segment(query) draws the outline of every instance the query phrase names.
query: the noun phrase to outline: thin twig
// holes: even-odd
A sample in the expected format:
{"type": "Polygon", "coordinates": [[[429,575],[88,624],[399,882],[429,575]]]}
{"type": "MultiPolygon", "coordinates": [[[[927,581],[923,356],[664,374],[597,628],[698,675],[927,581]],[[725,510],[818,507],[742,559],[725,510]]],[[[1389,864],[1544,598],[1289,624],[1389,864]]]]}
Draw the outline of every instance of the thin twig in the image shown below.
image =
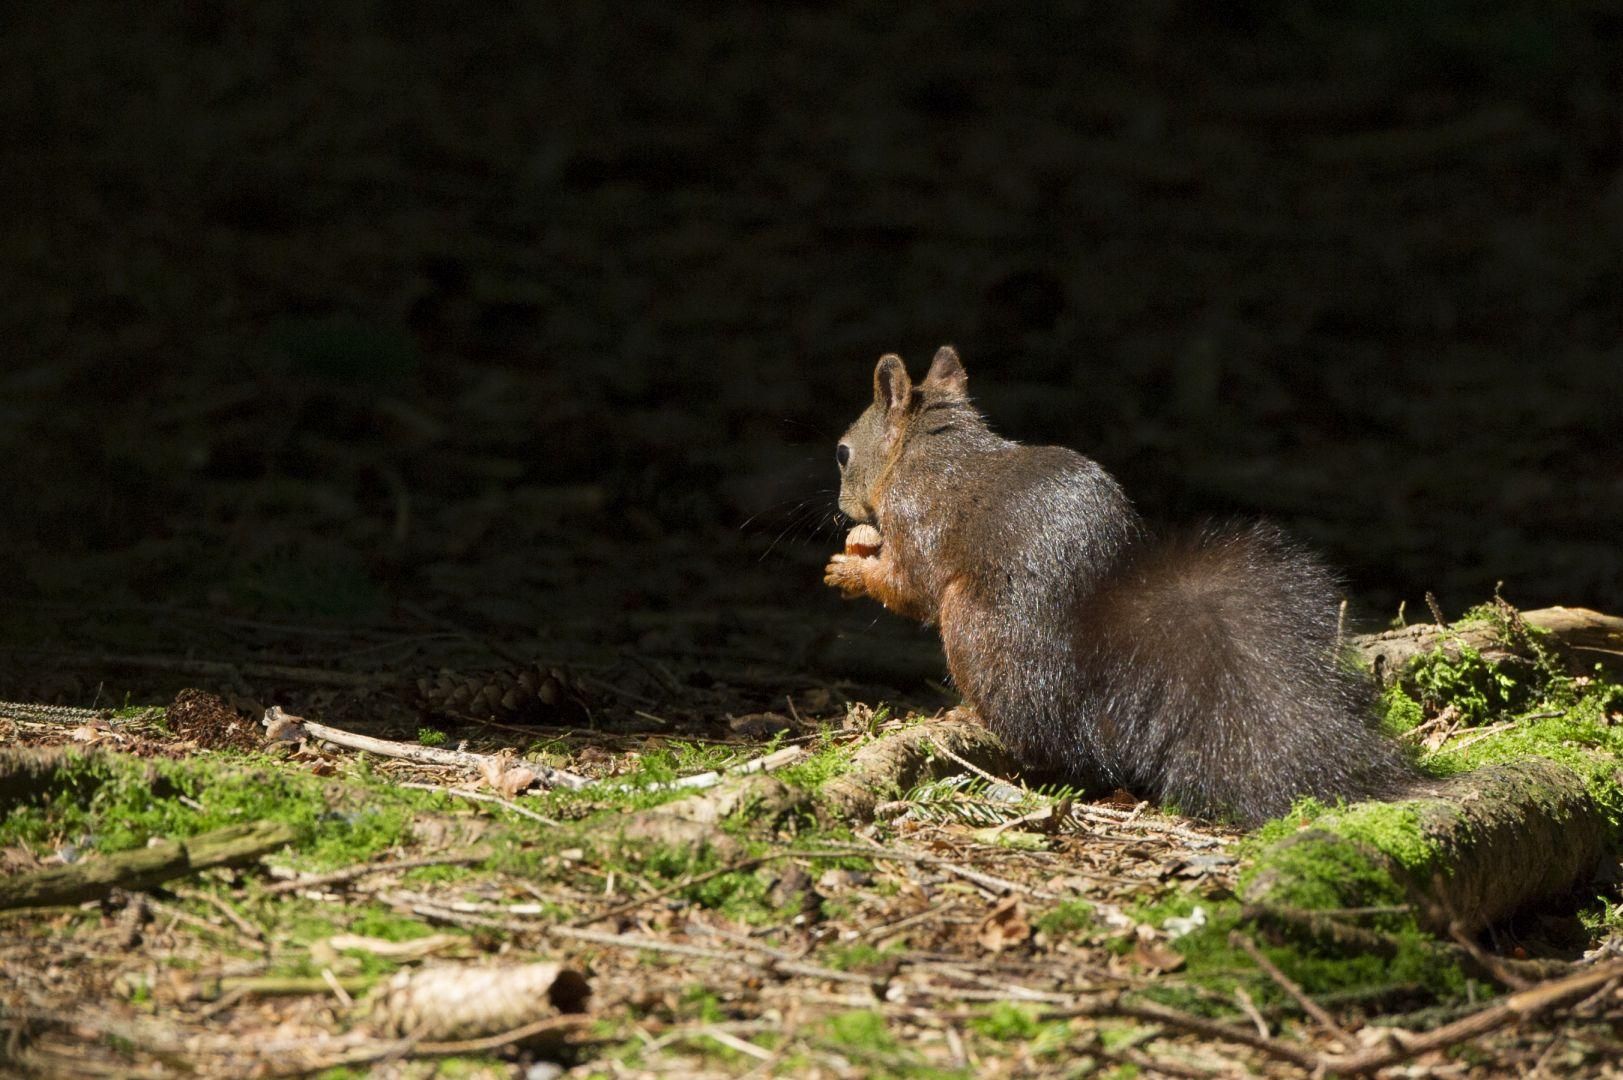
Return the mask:
{"type": "Polygon", "coordinates": [[[1347,1073],[1372,1072],[1418,1055],[1477,1038],[1508,1024],[1531,1017],[1547,1009],[1586,995],[1623,974],[1623,961],[1535,986],[1508,996],[1461,1020],[1419,1035],[1406,1037],[1393,1033],[1399,1045],[1376,1047],[1350,1055],[1321,1057],[1317,1063],[1328,1072],[1347,1073]]]}
{"type": "Polygon", "coordinates": [[[1257,1009],[1253,1000],[1243,987],[1237,986],[1233,989],[1235,997],[1242,1010],[1252,1022],[1256,1029],[1259,1036],[1266,1038],[1272,1036],[1266,1021],[1257,1009]]]}
{"type": "Polygon", "coordinates": [[[266,936],[265,931],[247,919],[222,898],[215,894],[201,890],[185,888],[176,890],[176,895],[189,899],[200,900],[212,906],[238,927],[244,934],[261,942],[265,942],[266,936]]]}
{"type": "Polygon", "coordinates": [[[1513,990],[1524,990],[1534,985],[1533,981],[1524,978],[1512,971],[1496,957],[1486,952],[1465,931],[1459,922],[1451,922],[1449,928],[1450,936],[1467,954],[1476,965],[1501,984],[1513,990]]]}
{"type": "Polygon", "coordinates": [[[409,789],[443,793],[472,801],[497,805],[521,816],[552,827],[561,827],[561,823],[498,796],[457,788],[418,782],[400,782],[396,786],[409,789]]]}
{"type": "Polygon", "coordinates": [[[1317,1022],[1348,1051],[1357,1046],[1356,1040],[1347,1032],[1315,1001],[1268,958],[1261,951],[1251,939],[1236,930],[1230,934],[1230,942],[1248,954],[1261,970],[1265,973],[1289,995],[1317,1022]]]}
{"type": "Polygon", "coordinates": [[[468,865],[484,861],[490,857],[489,851],[480,850],[459,855],[427,857],[359,865],[328,873],[284,881],[268,886],[263,890],[266,895],[277,895],[302,889],[313,889],[343,883],[374,874],[445,865],[468,865]]]}
{"type": "MultiPolygon", "coordinates": [[[[486,769],[514,764],[503,756],[425,746],[366,736],[321,724],[285,712],[277,705],[266,710],[263,722],[266,727],[294,724],[302,734],[346,748],[424,764],[445,765],[478,769],[486,769]]],[[[580,790],[590,785],[593,780],[533,761],[523,760],[522,765],[536,773],[539,779],[548,786],[580,790]]]]}

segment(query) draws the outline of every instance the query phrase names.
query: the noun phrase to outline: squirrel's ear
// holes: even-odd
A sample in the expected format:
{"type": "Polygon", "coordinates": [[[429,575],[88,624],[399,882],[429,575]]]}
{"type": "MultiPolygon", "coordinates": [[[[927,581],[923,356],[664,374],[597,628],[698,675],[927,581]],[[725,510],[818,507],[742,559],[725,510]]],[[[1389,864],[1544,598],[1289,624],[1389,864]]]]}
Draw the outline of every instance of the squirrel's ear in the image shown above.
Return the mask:
{"type": "Polygon", "coordinates": [[[924,385],[936,389],[948,391],[960,395],[965,394],[967,389],[967,374],[955,349],[950,345],[943,345],[935,355],[930,368],[924,381],[924,385]]]}
{"type": "Polygon", "coordinates": [[[874,375],[875,405],[887,410],[906,405],[911,394],[912,384],[902,359],[895,354],[886,354],[879,359],[874,375]]]}

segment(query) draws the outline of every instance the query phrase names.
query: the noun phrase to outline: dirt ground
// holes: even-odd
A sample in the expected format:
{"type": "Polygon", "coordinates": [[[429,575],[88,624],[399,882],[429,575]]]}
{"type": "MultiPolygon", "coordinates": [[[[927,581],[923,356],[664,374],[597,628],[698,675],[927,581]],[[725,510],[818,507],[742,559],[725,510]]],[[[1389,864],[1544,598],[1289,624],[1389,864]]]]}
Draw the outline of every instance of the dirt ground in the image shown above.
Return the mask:
{"type": "MultiPolygon", "coordinates": [[[[1361,626],[1424,614],[1429,591],[1450,617],[1502,589],[1513,602],[1623,610],[1623,465],[1615,451],[1623,345],[1623,20],[1610,4],[1277,4],[1113,3],[1046,12],[955,2],[885,13],[860,5],[448,8],[417,4],[123,5],[85,1],[14,12],[0,38],[0,273],[0,700],[87,706],[168,705],[182,688],[206,687],[251,719],[273,704],[395,738],[416,736],[423,698],[463,676],[538,662],[576,679],[583,712],[549,717],[618,754],[677,738],[757,745],[779,720],[844,722],[853,704],[936,711],[955,702],[930,633],[824,590],[819,568],[835,545],[833,441],[868,398],[873,359],[895,349],[919,368],[943,340],[959,345],[978,401],[1003,433],[1074,446],[1107,465],[1154,520],[1266,514],[1318,547],[1342,570],[1361,626]]],[[[523,746],[523,735],[455,733],[523,746]]]]}

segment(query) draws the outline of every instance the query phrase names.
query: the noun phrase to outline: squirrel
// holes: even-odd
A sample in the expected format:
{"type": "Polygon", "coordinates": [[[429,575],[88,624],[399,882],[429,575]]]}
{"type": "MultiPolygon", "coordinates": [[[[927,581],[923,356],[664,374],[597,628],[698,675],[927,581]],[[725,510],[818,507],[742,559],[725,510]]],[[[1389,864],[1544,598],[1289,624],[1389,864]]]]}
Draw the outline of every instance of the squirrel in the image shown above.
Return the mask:
{"type": "Polygon", "coordinates": [[[1372,726],[1372,687],[1342,661],[1336,581],[1321,562],[1266,523],[1212,527],[1166,540],[1153,536],[1115,479],[1093,461],[1067,448],[1025,446],[994,434],[967,394],[967,374],[955,349],[943,346],[919,385],[896,354],[882,356],[874,372],[874,400],[838,442],[839,509],[858,524],[846,549],[826,564],[825,581],[848,597],[869,596],[901,615],[938,627],[953,682],[968,703],[1023,767],[1089,787],[1118,786],[1196,817],[1226,818],[1249,826],[1283,814],[1298,797],[1359,799],[1397,793],[1415,776],[1404,754],[1372,726]]]}

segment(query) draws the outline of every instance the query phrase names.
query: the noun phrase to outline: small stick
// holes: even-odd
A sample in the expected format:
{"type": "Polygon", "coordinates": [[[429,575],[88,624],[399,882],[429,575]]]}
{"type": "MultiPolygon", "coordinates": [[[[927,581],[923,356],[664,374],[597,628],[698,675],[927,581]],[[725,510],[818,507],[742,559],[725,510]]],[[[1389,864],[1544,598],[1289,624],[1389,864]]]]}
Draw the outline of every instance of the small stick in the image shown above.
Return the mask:
{"type": "Polygon", "coordinates": [[[346,882],[373,874],[431,866],[448,865],[466,865],[481,862],[489,857],[489,852],[481,850],[460,855],[428,857],[360,865],[328,873],[284,881],[269,886],[263,891],[267,895],[277,895],[302,889],[322,887],[346,882]]]}
{"type": "MultiPolygon", "coordinates": [[[[503,759],[494,755],[424,746],[366,736],[321,724],[287,713],[277,705],[266,710],[263,722],[267,728],[291,723],[307,735],[342,747],[423,764],[445,765],[478,769],[509,764],[503,759]]],[[[593,783],[590,779],[526,759],[522,764],[533,771],[548,786],[580,790],[593,783]]]]}
{"type": "Polygon", "coordinates": [[[1230,943],[1244,950],[1264,972],[1302,1006],[1304,1010],[1344,1047],[1349,1051],[1358,1045],[1356,1040],[1337,1023],[1334,1018],[1268,959],[1250,938],[1236,930],[1230,934],[1230,943]]]}
{"type": "Polygon", "coordinates": [[[1322,1056],[1314,1063],[1331,1073],[1365,1073],[1374,1071],[1427,1052],[1479,1037],[1508,1024],[1531,1017],[1547,1009],[1586,995],[1623,974],[1623,962],[1605,965],[1566,978],[1540,984],[1501,999],[1461,1020],[1410,1038],[1400,1038],[1400,1045],[1377,1047],[1345,1056],[1322,1056]]]}
{"type": "Polygon", "coordinates": [[[519,815],[551,827],[560,827],[561,823],[497,796],[456,788],[417,782],[401,782],[395,786],[410,789],[444,793],[472,801],[488,803],[498,805],[519,815]]]}
{"type": "Polygon", "coordinates": [[[1513,990],[1525,990],[1536,984],[1510,970],[1499,959],[1486,952],[1464,930],[1460,923],[1454,922],[1449,925],[1450,936],[1480,968],[1501,984],[1513,990]]]}
{"type": "Polygon", "coordinates": [[[797,852],[782,851],[760,856],[747,858],[726,866],[691,877],[640,897],[622,903],[603,912],[580,917],[571,925],[582,926],[594,922],[615,918],[648,904],[696,885],[726,874],[752,870],[769,861],[779,858],[795,856],[797,852]]]}
{"type": "Polygon", "coordinates": [[[214,893],[189,888],[175,889],[176,895],[189,899],[199,900],[210,905],[219,911],[247,936],[263,943],[266,937],[265,932],[237,911],[228,903],[214,893]]]}
{"type": "Polygon", "coordinates": [[[1265,1020],[1257,1009],[1253,1000],[1243,987],[1238,986],[1234,987],[1234,994],[1242,1010],[1254,1024],[1259,1036],[1265,1038],[1271,1037],[1271,1033],[1265,1020]]]}
{"type": "Polygon", "coordinates": [[[634,789],[624,784],[620,790],[659,791],[684,790],[700,790],[715,786],[725,777],[736,776],[769,771],[791,764],[806,754],[803,746],[791,745],[764,756],[722,769],[680,778],[666,783],[660,783],[634,789]]]}

